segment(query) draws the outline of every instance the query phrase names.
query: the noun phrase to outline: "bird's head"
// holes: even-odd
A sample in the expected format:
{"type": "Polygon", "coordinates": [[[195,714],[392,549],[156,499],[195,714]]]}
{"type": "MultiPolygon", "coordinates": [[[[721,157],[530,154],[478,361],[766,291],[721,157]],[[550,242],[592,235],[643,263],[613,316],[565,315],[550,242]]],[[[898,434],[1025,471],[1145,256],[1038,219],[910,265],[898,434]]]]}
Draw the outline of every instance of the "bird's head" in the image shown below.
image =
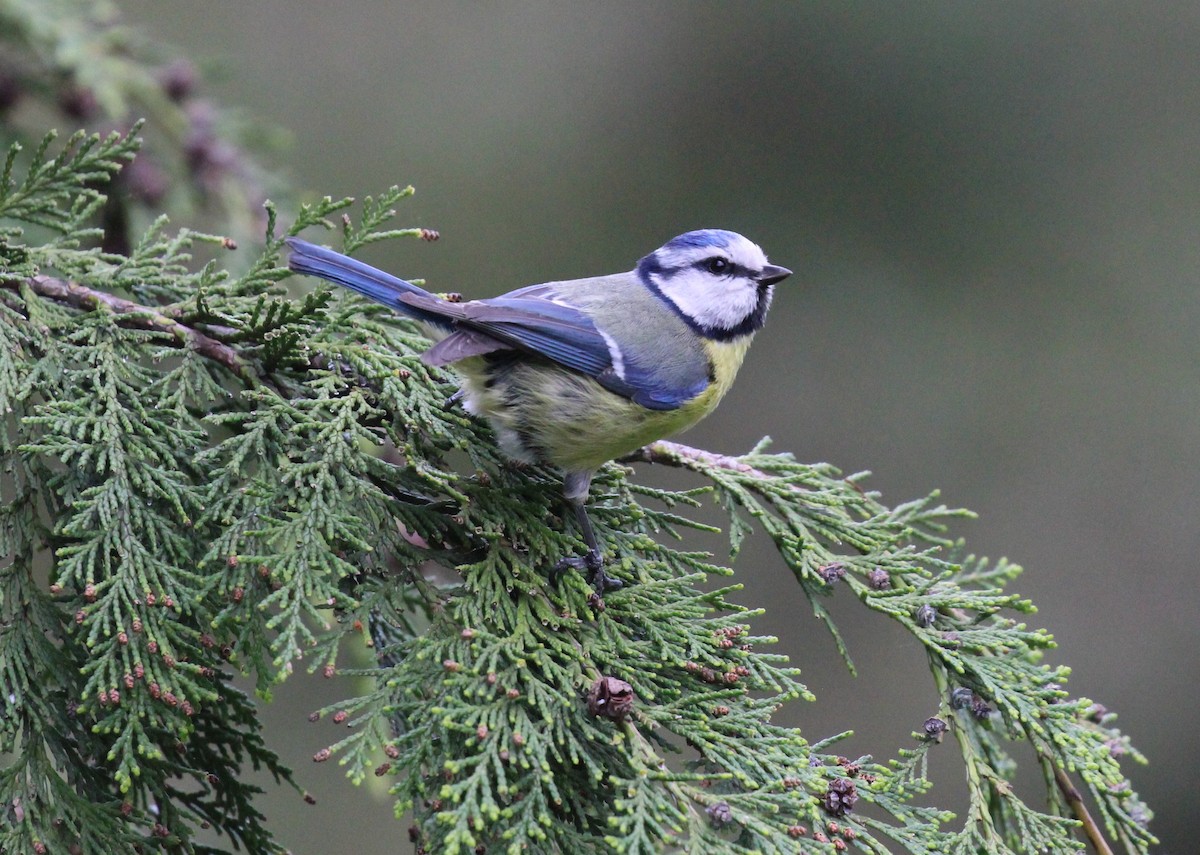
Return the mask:
{"type": "Polygon", "coordinates": [[[768,263],[766,256],[759,246],[737,233],[714,228],[683,233],[640,260],[637,267],[637,274],[647,286],[665,301],[698,333],[711,339],[728,340],[757,331],[762,325],[771,301],[773,285],[791,274],[791,270],[768,263]]]}

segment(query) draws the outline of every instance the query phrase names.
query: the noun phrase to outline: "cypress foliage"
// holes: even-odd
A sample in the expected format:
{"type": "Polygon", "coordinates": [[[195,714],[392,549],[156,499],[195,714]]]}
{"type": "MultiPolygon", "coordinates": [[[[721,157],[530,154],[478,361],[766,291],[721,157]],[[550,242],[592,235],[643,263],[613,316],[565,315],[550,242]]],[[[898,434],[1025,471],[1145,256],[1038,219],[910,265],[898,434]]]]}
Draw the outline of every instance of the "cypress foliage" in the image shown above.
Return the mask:
{"type": "Polygon", "coordinates": [[[0,184],[0,853],[151,851],[216,852],[196,835],[209,828],[230,848],[282,852],[240,771],[262,767],[291,787],[294,777],[265,746],[254,704],[231,680],[249,674],[263,696],[296,668],[358,676],[362,692],[319,712],[351,726],[348,737],[317,752],[314,760],[338,759],[356,783],[370,774],[391,777],[398,815],[411,814],[416,849],[428,852],[1073,852],[1089,844],[1145,853],[1154,841],[1117,757],[1140,760],[1102,707],[1065,691],[1067,669],[1042,661],[1052,636],[1020,621],[1034,606],[1006,589],[1020,568],[964,555],[945,530],[960,514],[929,497],[889,508],[856,477],[758,447],[734,459],[662,441],[597,476],[591,513],[616,575],[630,583],[600,599],[573,573],[551,585],[546,570],[582,546],[564,520],[557,473],[505,463],[486,427],[447,403],[452,378],[419,362],[425,339],[391,312],[325,286],[292,293],[281,260],[282,237],[337,219],[348,252],[380,239],[435,237],[425,229],[389,227],[409,189],[394,188],[356,209],[328,198],[303,208],[282,234],[268,204],[264,248],[232,273],[221,264],[233,242],[156,222],[125,254],[95,248],[103,187],[136,152],[136,132],[46,141],[26,158],[11,148],[0,184]],[[928,655],[936,712],[892,758],[838,756],[838,734],[815,742],[771,720],[780,706],[809,696],[796,669],[759,633],[728,567],[671,545],[668,536],[699,527],[687,510],[708,499],[728,510],[731,556],[756,529],[765,532],[850,661],[823,604],[835,593],[896,621],[928,655]],[[928,753],[953,746],[964,758],[971,807],[961,818],[923,804],[928,753]],[[1047,784],[1040,797],[1023,801],[1010,786],[1015,742],[1031,745],[1047,784]],[[635,464],[647,461],[691,470],[698,487],[677,493],[638,484],[635,464]]]}
{"type": "MultiPolygon", "coordinates": [[[[599,601],[576,575],[550,585],[546,569],[581,546],[563,518],[557,473],[506,464],[486,427],[445,403],[454,386],[416,358],[427,344],[405,320],[347,294],[287,282],[274,207],[258,203],[280,185],[244,151],[238,119],[195,96],[195,71],[115,22],[104,3],[0,1],[0,144],[7,148],[0,193],[0,853],[284,851],[278,830],[266,826],[242,773],[259,768],[301,793],[293,775],[265,745],[255,703],[232,680],[249,676],[262,699],[295,668],[351,676],[351,695],[317,714],[351,726],[345,739],[316,751],[314,760],[338,759],[354,782],[386,775],[419,852],[992,852],[1148,851],[1147,810],[1131,791],[1119,762],[1140,759],[1103,707],[1065,692],[1066,668],[1043,663],[1053,638],[1020,622],[1033,605],[1006,590],[1020,568],[967,555],[946,533],[958,515],[931,497],[888,508],[855,477],[758,448],[734,459],[662,441],[599,474],[591,510],[616,574],[631,584],[599,601]],[[823,603],[837,594],[896,621],[928,653],[933,714],[891,758],[839,756],[837,733],[813,742],[771,720],[781,705],[812,696],[756,625],[727,566],[669,545],[700,501],[715,501],[728,512],[731,559],[756,530],[768,535],[852,667],[823,603]],[[969,808],[961,818],[927,806],[929,753],[957,749],[964,761],[969,808]],[[41,137],[46,113],[77,123],[147,115],[158,130],[140,150],[137,135],[41,137]],[[636,480],[641,461],[690,470],[698,486],[683,493],[652,489],[636,480]],[[1016,753],[1040,763],[1045,789],[1023,800],[1011,789],[1016,753]],[[221,226],[222,236],[168,229],[161,208],[221,226]]],[[[347,252],[386,238],[435,238],[427,229],[390,229],[394,209],[412,190],[395,188],[361,205],[327,199],[299,210],[285,233],[338,223],[347,252]]]]}

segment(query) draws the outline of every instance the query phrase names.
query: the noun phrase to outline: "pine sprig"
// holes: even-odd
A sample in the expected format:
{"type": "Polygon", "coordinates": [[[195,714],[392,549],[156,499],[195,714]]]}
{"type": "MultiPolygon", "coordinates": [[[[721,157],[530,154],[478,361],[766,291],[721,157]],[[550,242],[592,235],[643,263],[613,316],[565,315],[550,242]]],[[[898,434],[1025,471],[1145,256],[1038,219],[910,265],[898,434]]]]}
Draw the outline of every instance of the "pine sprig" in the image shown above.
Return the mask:
{"type": "MultiPolygon", "coordinates": [[[[1062,687],[1069,669],[1041,664],[1042,652],[1055,646],[1051,635],[1004,616],[1005,611],[1033,612],[1032,603],[1002,591],[1021,569],[1002,561],[993,566],[973,556],[956,565],[943,555],[948,544],[941,533],[948,521],[963,514],[934,504],[935,496],[889,509],[858,487],[859,476],[848,480],[853,490],[837,490],[837,471],[798,464],[788,455],[764,455],[762,445],[741,458],[729,459],[661,443],[642,452],[647,459],[688,467],[711,477],[724,505],[735,518],[744,510],[764,526],[795,573],[816,612],[836,634],[820,601],[844,583],[869,607],[904,625],[927,650],[945,711],[958,702],[960,726],[974,734],[975,742],[960,745],[979,792],[975,802],[991,811],[984,822],[998,825],[1003,843],[1019,852],[1047,832],[1066,839],[1075,820],[1038,812],[1019,800],[1006,780],[1015,766],[1007,758],[998,769],[988,764],[991,758],[1006,758],[1002,737],[1031,740],[1051,767],[1080,774],[1094,795],[1110,835],[1127,841],[1131,851],[1145,851],[1152,841],[1145,828],[1146,815],[1132,799],[1111,747],[1121,744],[1119,734],[1103,736],[1087,720],[1090,700],[1070,701],[1062,687]],[[1002,725],[999,733],[978,724],[994,714],[1002,725]]],[[[954,845],[970,846],[979,842],[970,823],[954,845]]],[[[1051,809],[1062,801],[1054,788],[1046,794],[1051,809]]]]}
{"type": "Polygon", "coordinates": [[[113,133],[104,138],[81,131],[72,135],[56,156],[50,157],[50,150],[58,134],[49,132],[32,154],[23,179],[18,181],[14,170],[22,147],[17,142],[10,146],[0,178],[0,221],[9,220],[42,227],[62,235],[82,237],[93,232],[81,233],[80,225],[92,217],[104,196],[90,185],[107,183],[135,154],[140,144],[136,135],[141,126],[139,122],[127,134],[113,133]]]}
{"type": "MultiPolygon", "coordinates": [[[[258,790],[241,782],[241,765],[265,765],[284,781],[290,775],[258,739],[256,719],[219,667],[218,646],[205,627],[211,610],[194,569],[206,533],[197,529],[201,481],[192,456],[210,440],[194,413],[208,408],[231,374],[199,348],[177,357],[173,321],[100,288],[135,293],[138,283],[157,282],[160,296],[169,284],[181,292],[210,274],[186,272],[191,232],[163,240],[161,225],[152,230],[133,259],[115,258],[62,241],[18,246],[19,231],[10,228],[0,279],[0,332],[11,346],[0,352],[3,404],[9,416],[0,435],[6,471],[3,489],[0,582],[4,767],[0,774],[0,798],[7,812],[0,843],[5,852],[38,852],[43,848],[97,852],[187,846],[205,822],[258,851],[277,850],[251,801],[258,790]],[[68,279],[48,279],[40,271],[53,271],[68,279]]],[[[136,145],[131,136],[78,137],[54,158],[45,147],[35,153],[27,179],[5,183],[5,215],[81,240],[88,235],[88,206],[100,199],[95,187],[136,145]]]]}

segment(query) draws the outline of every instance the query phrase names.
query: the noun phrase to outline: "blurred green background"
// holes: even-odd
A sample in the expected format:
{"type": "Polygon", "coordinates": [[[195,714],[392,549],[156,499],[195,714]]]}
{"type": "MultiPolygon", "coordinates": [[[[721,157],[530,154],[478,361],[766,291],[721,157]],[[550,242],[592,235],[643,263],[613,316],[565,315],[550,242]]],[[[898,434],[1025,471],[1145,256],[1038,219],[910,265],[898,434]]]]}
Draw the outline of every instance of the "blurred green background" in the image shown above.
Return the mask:
{"type": "MultiPolygon", "coordinates": [[[[1164,852],[1194,852],[1194,784],[1200,757],[1200,597],[1196,577],[1200,395],[1200,6],[1194,3],[591,3],[179,2],[121,0],[126,17],[217,72],[205,93],[295,135],[282,161],[295,184],[328,195],[363,195],[396,183],[417,185],[400,221],[441,229],[442,241],[375,248],[368,258],[440,289],[487,296],[535,281],[619,271],[681,230],[712,226],[744,232],[797,274],[780,287],[771,317],[729,399],[686,441],[724,452],[746,451],[763,433],[802,458],[875,473],[870,483],[894,503],[940,487],[947,502],[980,512],[959,529],[973,551],[1014,559],[1028,569],[1015,586],[1041,606],[1033,620],[1057,633],[1056,659],[1073,665],[1072,691],[1108,704],[1152,764],[1131,770],[1134,784],[1155,811],[1164,852]]],[[[763,624],[802,668],[818,703],[793,705],[783,716],[813,740],[854,728],[845,751],[889,756],[936,706],[933,688],[917,649],[843,595],[833,606],[862,673],[850,678],[770,545],[758,540],[738,560],[744,603],[771,605],[763,624]]],[[[310,808],[289,791],[270,792],[263,809],[298,853],[405,851],[409,844],[382,791],[372,800],[308,757],[336,737],[331,724],[307,725],[304,714],[347,690],[333,681],[293,679],[267,711],[275,747],[289,758],[319,802],[310,808]]],[[[960,809],[961,776],[948,745],[930,801],[960,809]]]]}

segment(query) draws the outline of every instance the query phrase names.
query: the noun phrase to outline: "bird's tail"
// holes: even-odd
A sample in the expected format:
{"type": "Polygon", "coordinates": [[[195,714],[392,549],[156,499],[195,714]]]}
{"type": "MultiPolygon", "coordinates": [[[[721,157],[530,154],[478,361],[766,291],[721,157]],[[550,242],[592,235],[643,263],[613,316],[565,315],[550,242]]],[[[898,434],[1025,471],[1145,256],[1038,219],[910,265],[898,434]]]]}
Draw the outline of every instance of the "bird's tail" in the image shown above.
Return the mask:
{"type": "Polygon", "coordinates": [[[438,299],[420,287],[335,251],[291,236],[286,242],[291,251],[288,263],[290,270],[315,276],[340,285],[413,318],[440,326],[446,326],[446,320],[430,312],[409,305],[401,299],[405,295],[414,295],[434,299],[438,299]]]}

